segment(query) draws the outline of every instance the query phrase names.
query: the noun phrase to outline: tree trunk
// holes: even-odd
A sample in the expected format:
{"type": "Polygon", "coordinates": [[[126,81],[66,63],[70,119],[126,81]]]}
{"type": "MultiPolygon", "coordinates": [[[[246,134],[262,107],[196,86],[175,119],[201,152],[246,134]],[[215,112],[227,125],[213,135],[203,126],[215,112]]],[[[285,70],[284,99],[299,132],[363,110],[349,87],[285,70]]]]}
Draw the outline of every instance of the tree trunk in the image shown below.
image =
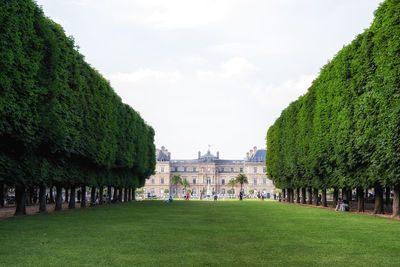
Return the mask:
{"type": "Polygon", "coordinates": [[[392,216],[398,218],[400,217],[400,184],[396,186],[395,186],[393,190],[394,191],[393,200],[393,211],[392,216]]]}
{"type": "Polygon", "coordinates": [[[41,184],[39,190],[39,213],[45,213],[47,212],[46,207],[46,186],[43,184],[41,184]]]}
{"type": "Polygon", "coordinates": [[[34,188],[33,203],[36,204],[38,203],[38,188],[36,187],[34,188]]]}
{"type": "Polygon", "coordinates": [[[121,202],[122,202],[122,187],[119,187],[118,190],[118,201],[121,202]]]}
{"type": "Polygon", "coordinates": [[[117,202],[118,198],[118,191],[116,187],[113,187],[114,191],[113,196],[113,202],[117,202]]]}
{"type": "Polygon", "coordinates": [[[65,203],[68,203],[69,201],[68,202],[69,198],[69,189],[67,186],[65,189],[65,201],[64,199],[65,203]]]}
{"type": "Polygon", "coordinates": [[[383,189],[377,182],[374,187],[375,197],[375,205],[373,213],[376,214],[382,214],[384,213],[383,206],[383,189]]]}
{"type": "Polygon", "coordinates": [[[17,216],[26,215],[26,208],[25,204],[26,198],[25,186],[16,186],[15,191],[16,206],[16,210],[14,216],[17,216]]]}
{"type": "Polygon", "coordinates": [[[324,189],[322,191],[322,200],[321,198],[322,202],[322,206],[324,207],[327,207],[327,191],[328,190],[324,189]]]}
{"type": "Polygon", "coordinates": [[[338,201],[339,192],[338,188],[335,187],[334,189],[333,196],[333,205],[331,205],[335,208],[336,208],[338,201]]]}
{"type": "Polygon", "coordinates": [[[108,198],[107,203],[108,204],[110,204],[112,199],[112,188],[109,184],[107,191],[108,198]]]}
{"type": "Polygon", "coordinates": [[[318,200],[318,190],[319,189],[315,188],[313,190],[313,203],[316,207],[317,206],[319,205],[318,200]]]}
{"type": "Polygon", "coordinates": [[[92,186],[91,189],[91,195],[90,206],[95,206],[96,204],[96,187],[92,186]]]}
{"type": "Polygon", "coordinates": [[[57,184],[56,187],[56,200],[55,211],[58,211],[62,209],[62,186],[59,184],[57,184]]]}
{"type": "Polygon", "coordinates": [[[53,187],[52,185],[49,189],[49,203],[54,203],[53,191],[53,187]]]}
{"type": "Polygon", "coordinates": [[[124,202],[128,202],[128,188],[125,187],[124,190],[124,202]]]}
{"type": "Polygon", "coordinates": [[[74,185],[71,185],[70,194],[69,204],[68,208],[71,209],[75,209],[75,197],[76,189],[74,185]]]}
{"type": "Polygon", "coordinates": [[[4,183],[0,183],[0,206],[3,207],[4,207],[4,183]]]}
{"type": "Polygon", "coordinates": [[[307,204],[311,205],[312,203],[312,187],[308,187],[307,190],[308,188],[308,195],[307,204]]]}
{"type": "Polygon", "coordinates": [[[132,189],[133,188],[129,187],[128,192],[128,202],[131,202],[132,200],[132,189]]]}
{"type": "Polygon", "coordinates": [[[27,199],[26,197],[27,203],[28,205],[32,205],[33,203],[33,191],[34,191],[32,186],[30,186],[29,188],[28,186],[27,193],[27,199]]]}
{"type": "Polygon", "coordinates": [[[283,202],[286,202],[286,189],[282,189],[282,196],[283,202]]]}
{"type": "Polygon", "coordinates": [[[81,208],[86,208],[86,185],[82,185],[81,188],[81,208]]]}
{"type": "Polygon", "coordinates": [[[292,202],[290,203],[294,203],[296,197],[294,191],[294,189],[290,189],[290,191],[292,195],[292,200],[291,198],[292,202]]]}
{"type": "Polygon", "coordinates": [[[356,189],[357,193],[357,200],[358,212],[363,212],[365,211],[364,206],[364,192],[363,188],[360,188],[360,187],[356,189]]]}
{"type": "Polygon", "coordinates": [[[304,187],[301,189],[302,193],[301,200],[301,204],[306,204],[306,188],[304,187]]]}
{"type": "Polygon", "coordinates": [[[99,205],[102,205],[104,201],[103,197],[104,191],[104,187],[102,186],[100,186],[99,191],[99,205]]]}
{"type": "Polygon", "coordinates": [[[390,187],[386,187],[385,192],[385,197],[386,211],[389,212],[389,208],[391,204],[391,189],[390,187]]]}
{"type": "Polygon", "coordinates": [[[135,201],[136,201],[136,192],[135,194],[136,189],[134,186],[132,189],[132,200],[135,201]]]}
{"type": "Polygon", "coordinates": [[[369,192],[368,191],[370,190],[366,189],[365,192],[365,199],[368,199],[369,195],[369,192]]]}
{"type": "Polygon", "coordinates": [[[344,201],[345,200],[349,200],[347,198],[348,194],[347,196],[347,191],[344,187],[342,190],[342,200],[344,201]]]}
{"type": "Polygon", "coordinates": [[[296,202],[297,204],[300,203],[300,188],[297,188],[296,191],[296,202]]]}

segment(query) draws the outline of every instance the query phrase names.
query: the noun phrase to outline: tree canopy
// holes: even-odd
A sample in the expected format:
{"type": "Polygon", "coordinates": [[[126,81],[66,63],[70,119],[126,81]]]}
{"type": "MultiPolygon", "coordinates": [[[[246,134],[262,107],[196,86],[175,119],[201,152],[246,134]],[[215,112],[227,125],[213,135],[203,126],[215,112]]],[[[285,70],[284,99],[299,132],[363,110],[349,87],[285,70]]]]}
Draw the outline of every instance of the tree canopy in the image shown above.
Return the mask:
{"type": "Polygon", "coordinates": [[[154,171],[155,162],[154,131],[133,108],[123,103],[105,78],[85,61],[75,45],[72,37],[67,37],[61,26],[45,16],[34,1],[7,0],[0,2],[0,182],[13,186],[32,186],[40,184],[84,184],[94,186],[106,185],[132,187],[140,187],[154,171]]]}
{"type": "Polygon", "coordinates": [[[307,93],[289,105],[269,129],[267,135],[267,174],[274,181],[276,186],[282,188],[292,188],[311,187],[323,189],[332,188],[350,188],[395,187],[400,185],[400,0],[385,0],[377,10],[372,25],[339,52],[334,59],[322,68],[319,76],[312,84],[307,93]]]}

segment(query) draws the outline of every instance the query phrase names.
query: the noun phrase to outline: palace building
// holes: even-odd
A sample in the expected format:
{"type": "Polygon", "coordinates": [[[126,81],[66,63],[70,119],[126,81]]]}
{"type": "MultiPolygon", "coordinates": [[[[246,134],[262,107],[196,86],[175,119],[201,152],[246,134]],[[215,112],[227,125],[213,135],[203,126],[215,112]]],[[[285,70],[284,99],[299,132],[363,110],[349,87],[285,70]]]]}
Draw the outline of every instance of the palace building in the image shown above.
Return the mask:
{"type": "Polygon", "coordinates": [[[155,174],[150,177],[143,188],[145,194],[158,197],[165,197],[170,195],[184,195],[184,188],[180,185],[177,190],[176,186],[171,185],[170,180],[173,175],[179,174],[183,180],[187,180],[191,186],[186,188],[186,190],[190,189],[193,197],[199,197],[201,192],[205,195],[212,195],[215,193],[222,197],[227,197],[231,195],[238,195],[241,185],[237,185],[233,188],[228,185],[229,181],[236,178],[238,174],[242,173],[246,175],[248,179],[248,184],[243,184],[244,193],[248,194],[249,190],[253,189],[256,193],[264,193],[267,198],[271,198],[275,188],[272,181],[267,178],[265,164],[266,150],[255,147],[247,153],[245,159],[241,160],[227,160],[221,159],[218,151],[215,156],[209,151],[203,156],[199,150],[197,159],[172,160],[170,152],[162,146],[161,149],[157,149],[156,156],[157,161],[155,174]],[[167,194],[165,189],[170,190],[167,194]]]}

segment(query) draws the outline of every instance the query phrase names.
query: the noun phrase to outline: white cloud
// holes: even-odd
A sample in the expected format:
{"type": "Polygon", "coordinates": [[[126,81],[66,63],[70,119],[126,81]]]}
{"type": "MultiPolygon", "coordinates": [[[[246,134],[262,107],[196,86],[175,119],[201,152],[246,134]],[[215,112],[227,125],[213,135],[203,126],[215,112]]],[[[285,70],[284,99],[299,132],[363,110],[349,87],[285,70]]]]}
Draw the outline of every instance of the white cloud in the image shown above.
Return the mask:
{"type": "Polygon", "coordinates": [[[316,77],[315,75],[304,75],[304,74],[294,79],[287,80],[280,84],[259,84],[253,88],[252,93],[255,98],[262,104],[270,107],[278,111],[284,109],[288,104],[297,99],[302,95],[306,93],[312,82],[316,77]]]}
{"type": "Polygon", "coordinates": [[[129,11],[131,15],[130,18],[140,24],[142,24],[159,29],[178,29],[201,28],[222,21],[226,16],[229,10],[230,4],[228,0],[205,0],[199,1],[177,0],[155,0],[151,1],[147,0],[125,1],[118,0],[125,6],[125,11],[129,11]]]}
{"type": "Polygon", "coordinates": [[[127,73],[122,73],[120,72],[107,75],[106,74],[107,78],[114,82],[123,83],[149,82],[153,82],[157,81],[158,82],[175,83],[181,79],[181,73],[177,71],[169,72],[156,71],[146,68],[141,68],[138,70],[133,72],[127,73]]]}
{"type": "Polygon", "coordinates": [[[246,79],[253,75],[257,70],[256,66],[250,63],[247,59],[239,57],[235,57],[227,60],[220,65],[220,69],[216,71],[198,71],[196,76],[200,79],[209,79],[230,80],[241,80],[246,79]]]}

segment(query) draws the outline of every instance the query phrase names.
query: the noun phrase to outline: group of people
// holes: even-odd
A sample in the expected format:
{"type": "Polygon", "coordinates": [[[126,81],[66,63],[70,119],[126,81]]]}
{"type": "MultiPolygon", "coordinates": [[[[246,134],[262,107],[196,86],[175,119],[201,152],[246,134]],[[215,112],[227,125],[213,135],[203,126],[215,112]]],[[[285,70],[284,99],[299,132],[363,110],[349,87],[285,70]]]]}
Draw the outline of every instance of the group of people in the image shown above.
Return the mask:
{"type": "Polygon", "coordinates": [[[262,192],[258,192],[257,195],[258,200],[260,200],[264,201],[265,197],[266,197],[264,192],[260,193],[262,192]]]}
{"type": "Polygon", "coordinates": [[[349,211],[349,206],[348,201],[344,200],[343,202],[341,198],[339,198],[335,209],[337,211],[349,211]]]}

